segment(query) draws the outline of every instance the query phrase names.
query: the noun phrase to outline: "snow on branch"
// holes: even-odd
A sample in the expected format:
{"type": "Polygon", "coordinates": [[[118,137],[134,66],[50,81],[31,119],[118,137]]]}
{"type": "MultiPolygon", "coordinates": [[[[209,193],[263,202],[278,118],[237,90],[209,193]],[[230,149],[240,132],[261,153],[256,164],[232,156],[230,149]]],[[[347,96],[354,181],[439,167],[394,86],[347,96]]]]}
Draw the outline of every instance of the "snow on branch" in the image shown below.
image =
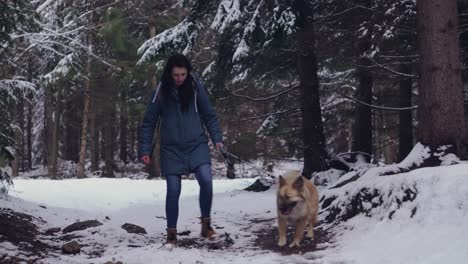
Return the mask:
{"type": "Polygon", "coordinates": [[[74,61],[74,54],[72,53],[67,55],[59,61],[54,69],[43,77],[43,81],[46,83],[52,83],[57,81],[58,79],[63,77],[67,75],[76,67],[74,61]]]}
{"type": "Polygon", "coordinates": [[[158,55],[165,47],[169,46],[173,49],[183,49],[182,53],[187,54],[191,49],[193,45],[195,39],[197,35],[196,26],[195,24],[191,22],[186,18],[180,23],[174,27],[166,30],[152,38],[146,41],[138,50],[138,54],[141,54],[141,57],[137,64],[141,64],[149,60],[153,57],[158,55]]]}
{"type": "Polygon", "coordinates": [[[13,98],[13,100],[17,100],[17,95],[14,93],[19,91],[21,93],[25,94],[30,92],[35,93],[36,91],[36,85],[33,83],[28,81],[12,79],[3,79],[5,80],[0,80],[0,91],[5,91],[7,92],[7,96],[13,98]]]}
{"type": "Polygon", "coordinates": [[[264,121],[261,126],[257,129],[256,134],[257,135],[263,134],[267,134],[275,128],[279,126],[279,120],[278,115],[273,114],[273,115],[268,116],[264,121]]]}
{"type": "Polygon", "coordinates": [[[18,80],[4,79],[6,80],[0,80],[0,91],[7,90],[11,90],[18,89],[24,91],[35,91],[36,87],[34,83],[28,81],[18,80]]]}
{"type": "Polygon", "coordinates": [[[224,0],[219,4],[217,12],[215,17],[211,25],[211,28],[216,30],[221,33],[223,33],[225,29],[231,26],[236,23],[240,20],[242,14],[240,6],[239,0],[224,0]]]}
{"type": "Polygon", "coordinates": [[[42,12],[48,5],[55,1],[56,0],[47,0],[37,8],[36,11],[38,13],[42,12]]]}

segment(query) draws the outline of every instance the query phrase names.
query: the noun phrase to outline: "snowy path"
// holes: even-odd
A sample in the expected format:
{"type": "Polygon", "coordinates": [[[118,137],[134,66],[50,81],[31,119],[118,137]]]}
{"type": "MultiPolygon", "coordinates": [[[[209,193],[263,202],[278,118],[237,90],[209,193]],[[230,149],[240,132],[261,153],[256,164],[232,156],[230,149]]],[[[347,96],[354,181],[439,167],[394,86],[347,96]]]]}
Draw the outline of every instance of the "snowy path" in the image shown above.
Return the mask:
{"type": "MultiPolygon", "coordinates": [[[[214,180],[213,223],[219,233],[228,233],[236,241],[231,247],[223,250],[209,250],[205,248],[177,248],[171,251],[161,248],[165,238],[164,232],[166,223],[164,209],[165,182],[157,180],[98,179],[56,181],[42,180],[19,180],[15,182],[15,187],[10,193],[14,197],[3,206],[40,217],[47,222],[47,226],[41,226],[44,230],[54,227],[64,227],[77,221],[92,220],[96,219],[104,225],[73,233],[83,237],[75,239],[81,244],[85,245],[79,255],[69,256],[58,254],[49,255],[43,263],[102,263],[112,260],[128,263],[163,263],[168,260],[172,263],[220,263],[220,261],[232,263],[275,263],[297,262],[298,258],[304,260],[303,256],[282,256],[271,251],[262,250],[254,244],[258,230],[275,230],[275,191],[271,190],[261,193],[252,193],[240,190],[251,184],[254,179],[214,180]],[[129,234],[120,227],[125,223],[136,224],[146,229],[147,235],[129,234]],[[89,256],[97,256],[90,260],[89,256]]],[[[183,180],[178,227],[179,232],[190,231],[189,236],[179,236],[181,240],[198,239],[200,230],[198,199],[198,184],[192,180],[183,180]]],[[[49,240],[50,244],[60,247],[64,241],[49,240]]]]}
{"type": "MultiPolygon", "coordinates": [[[[213,223],[219,233],[227,232],[235,242],[231,247],[221,250],[182,246],[171,251],[161,248],[165,238],[164,198],[165,181],[102,179],[52,181],[40,180],[18,180],[9,200],[0,200],[0,208],[8,208],[37,217],[36,224],[43,230],[54,227],[65,227],[77,221],[98,219],[103,225],[73,233],[80,244],[84,245],[80,254],[73,256],[61,255],[60,248],[64,243],[61,232],[54,237],[40,237],[43,241],[57,249],[46,256],[42,263],[104,263],[108,261],[121,261],[126,264],[167,263],[292,263],[343,264],[452,263],[468,263],[468,179],[468,163],[458,165],[424,168],[405,173],[382,177],[369,175],[338,189],[318,190],[323,195],[336,195],[336,202],[344,202],[364,188],[373,188],[383,195],[381,206],[364,205],[372,209],[369,217],[361,214],[332,227],[333,233],[330,239],[322,239],[331,234],[319,229],[318,234],[322,234],[317,244],[313,244],[313,251],[290,255],[281,255],[273,248],[276,237],[275,187],[265,192],[257,193],[242,191],[254,179],[215,180],[215,191],[213,207],[213,223]],[[396,195],[410,185],[418,194],[415,199],[401,203],[396,200],[396,195]],[[129,234],[120,227],[126,223],[136,224],[146,229],[147,235],[129,234]],[[47,223],[41,223],[40,217],[47,223]]],[[[198,186],[196,181],[183,181],[178,230],[189,234],[179,238],[188,242],[197,240],[200,231],[198,199],[198,186]]],[[[0,242],[0,261],[3,254],[15,255],[19,252],[12,243],[0,242]]]]}

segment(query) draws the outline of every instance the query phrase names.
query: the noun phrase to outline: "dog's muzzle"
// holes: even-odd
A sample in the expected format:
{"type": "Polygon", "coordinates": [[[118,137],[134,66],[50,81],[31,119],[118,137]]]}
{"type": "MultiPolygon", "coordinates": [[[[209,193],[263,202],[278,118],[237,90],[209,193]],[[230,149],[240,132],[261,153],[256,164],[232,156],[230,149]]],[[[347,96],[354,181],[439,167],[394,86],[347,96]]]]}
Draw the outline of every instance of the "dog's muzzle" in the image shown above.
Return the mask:
{"type": "Polygon", "coordinates": [[[282,214],[285,215],[289,215],[295,206],[296,206],[297,202],[289,202],[291,203],[287,203],[280,205],[279,209],[282,214]]]}

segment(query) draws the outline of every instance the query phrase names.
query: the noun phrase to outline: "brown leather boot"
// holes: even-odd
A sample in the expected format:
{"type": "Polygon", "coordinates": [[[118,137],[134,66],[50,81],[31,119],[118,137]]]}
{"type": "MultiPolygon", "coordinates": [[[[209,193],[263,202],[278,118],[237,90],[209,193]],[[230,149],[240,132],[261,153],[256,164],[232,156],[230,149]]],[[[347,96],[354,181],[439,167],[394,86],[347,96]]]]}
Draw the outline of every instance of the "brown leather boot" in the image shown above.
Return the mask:
{"type": "Polygon", "coordinates": [[[211,226],[211,219],[209,218],[201,218],[202,227],[201,236],[205,238],[207,238],[211,240],[215,238],[216,238],[217,234],[216,233],[211,226]]]}
{"type": "Polygon", "coordinates": [[[177,245],[177,229],[175,228],[168,228],[166,229],[167,233],[167,237],[166,244],[171,244],[175,246],[177,245]]]}

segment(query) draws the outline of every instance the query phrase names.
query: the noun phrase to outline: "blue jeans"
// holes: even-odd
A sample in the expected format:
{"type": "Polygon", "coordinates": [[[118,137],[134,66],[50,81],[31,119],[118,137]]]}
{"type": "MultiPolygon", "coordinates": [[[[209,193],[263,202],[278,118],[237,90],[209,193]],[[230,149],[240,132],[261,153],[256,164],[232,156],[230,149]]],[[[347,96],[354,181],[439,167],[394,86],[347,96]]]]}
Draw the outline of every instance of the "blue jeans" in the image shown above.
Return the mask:
{"type": "MultiPolygon", "coordinates": [[[[200,187],[199,200],[199,204],[201,211],[201,215],[203,218],[210,217],[213,193],[212,182],[211,165],[207,163],[199,166],[195,171],[195,175],[200,187]]],[[[167,228],[176,228],[179,210],[179,199],[181,191],[181,175],[167,175],[166,178],[167,188],[165,210],[166,210],[167,224],[167,228]]]]}

